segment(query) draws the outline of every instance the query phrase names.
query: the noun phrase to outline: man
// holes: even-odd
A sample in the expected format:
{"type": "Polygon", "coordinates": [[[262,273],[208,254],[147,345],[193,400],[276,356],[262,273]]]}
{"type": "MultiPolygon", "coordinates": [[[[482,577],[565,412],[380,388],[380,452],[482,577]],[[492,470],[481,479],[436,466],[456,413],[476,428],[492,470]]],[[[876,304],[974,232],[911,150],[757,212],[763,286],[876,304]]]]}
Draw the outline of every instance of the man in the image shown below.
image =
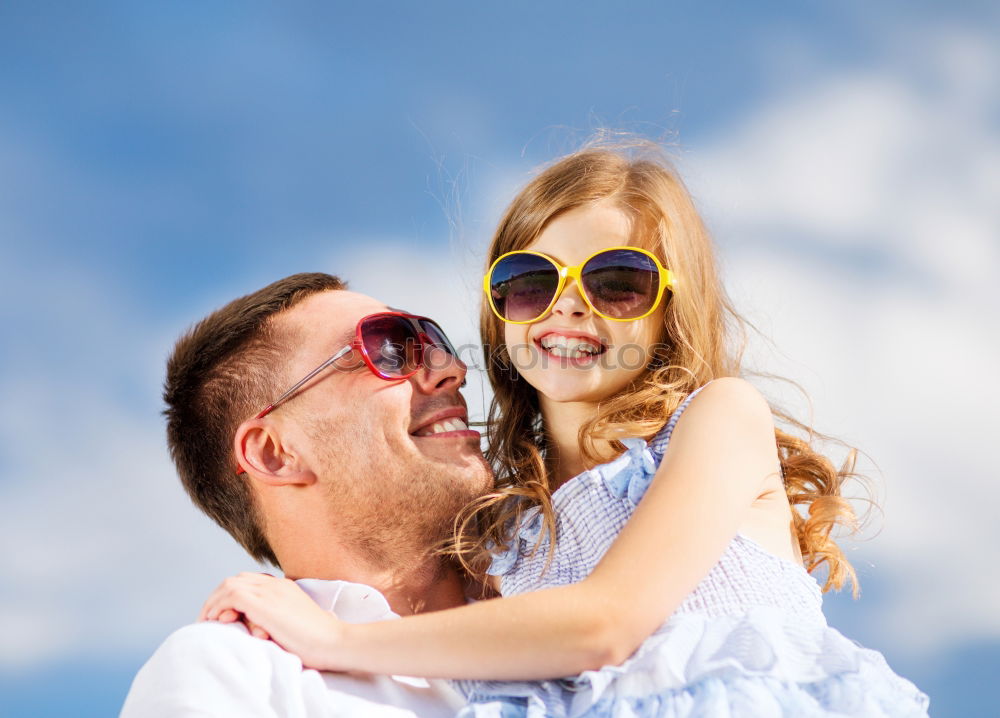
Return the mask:
{"type": "MultiPolygon", "coordinates": [[[[461,605],[465,600],[461,576],[434,552],[464,506],[490,489],[491,475],[479,449],[478,433],[467,429],[466,407],[459,391],[467,370],[434,323],[393,311],[370,297],[350,292],[338,278],[323,274],[297,274],[234,301],[204,319],[179,340],[168,363],[165,391],[168,443],[181,480],[195,504],[227,530],[255,559],[276,565],[323,606],[347,621],[368,621],[461,605]]],[[[124,718],[172,716],[452,715],[463,703],[443,683],[384,676],[351,676],[304,670],[298,658],[271,642],[252,637],[244,624],[207,622],[184,626],[169,637],[137,675],[123,709],[124,718]]]]}

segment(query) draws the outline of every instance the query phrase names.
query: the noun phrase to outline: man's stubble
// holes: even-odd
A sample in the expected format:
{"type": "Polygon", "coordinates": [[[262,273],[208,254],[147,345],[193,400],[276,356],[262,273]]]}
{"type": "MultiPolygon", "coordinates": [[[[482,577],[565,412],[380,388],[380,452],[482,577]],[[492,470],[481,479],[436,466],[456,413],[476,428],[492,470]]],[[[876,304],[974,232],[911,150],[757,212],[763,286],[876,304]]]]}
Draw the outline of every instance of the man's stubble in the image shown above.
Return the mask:
{"type": "Polygon", "coordinates": [[[328,498],[337,524],[337,531],[346,545],[353,546],[375,568],[388,571],[399,565],[411,565],[437,550],[452,533],[456,516],[473,501],[490,491],[492,481],[485,463],[443,464],[433,461],[414,451],[404,455],[392,452],[377,440],[377,435],[355,431],[344,431],[334,420],[315,423],[309,436],[323,448],[322,457],[328,498]]]}

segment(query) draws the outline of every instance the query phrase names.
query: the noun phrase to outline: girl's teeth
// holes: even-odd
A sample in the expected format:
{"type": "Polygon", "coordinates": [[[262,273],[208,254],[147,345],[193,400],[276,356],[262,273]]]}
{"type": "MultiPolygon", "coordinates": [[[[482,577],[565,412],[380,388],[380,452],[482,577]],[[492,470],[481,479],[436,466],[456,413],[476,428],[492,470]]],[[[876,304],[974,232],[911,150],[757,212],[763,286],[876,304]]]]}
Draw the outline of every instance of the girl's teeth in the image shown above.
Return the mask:
{"type": "Polygon", "coordinates": [[[543,348],[555,355],[561,357],[577,358],[595,355],[600,351],[599,347],[588,341],[577,339],[573,339],[556,335],[551,335],[544,338],[541,343],[543,348]]]}
{"type": "Polygon", "coordinates": [[[585,351],[578,349],[568,349],[568,348],[556,345],[546,348],[549,352],[558,357],[573,358],[591,357],[595,354],[589,351],[585,351]]]}

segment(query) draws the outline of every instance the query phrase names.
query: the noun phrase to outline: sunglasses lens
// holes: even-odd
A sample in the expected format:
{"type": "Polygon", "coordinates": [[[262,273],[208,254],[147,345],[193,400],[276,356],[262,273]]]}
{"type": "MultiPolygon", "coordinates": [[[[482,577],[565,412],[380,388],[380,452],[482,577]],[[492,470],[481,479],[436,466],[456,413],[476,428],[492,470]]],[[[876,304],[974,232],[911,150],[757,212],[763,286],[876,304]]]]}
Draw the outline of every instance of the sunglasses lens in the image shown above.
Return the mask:
{"type": "Polygon", "coordinates": [[[582,269],[581,276],[584,288],[590,301],[599,312],[615,319],[634,319],[646,314],[654,305],[659,291],[659,270],[652,258],[641,252],[625,249],[604,251],[590,259],[582,269]]]}
{"type": "Polygon", "coordinates": [[[442,349],[452,356],[457,356],[457,353],[442,329],[433,321],[421,318],[420,323],[421,328],[428,338],[431,344],[442,349]]]}
{"type": "Polygon", "coordinates": [[[440,327],[433,320],[419,319],[420,326],[428,343],[444,352],[448,355],[425,351],[423,355],[423,362],[430,370],[435,371],[450,366],[454,360],[449,357],[457,357],[458,353],[440,327]]]}
{"type": "Polygon", "coordinates": [[[559,274],[557,268],[545,258],[531,254],[514,254],[501,259],[494,267],[490,276],[490,290],[493,303],[498,313],[507,321],[524,322],[531,321],[541,316],[551,303],[559,284],[559,274]]]}
{"type": "Polygon", "coordinates": [[[368,358],[378,371],[389,377],[403,377],[411,375],[419,368],[421,361],[422,345],[421,340],[412,324],[403,317],[381,315],[367,319],[361,326],[361,336],[368,358]]]}

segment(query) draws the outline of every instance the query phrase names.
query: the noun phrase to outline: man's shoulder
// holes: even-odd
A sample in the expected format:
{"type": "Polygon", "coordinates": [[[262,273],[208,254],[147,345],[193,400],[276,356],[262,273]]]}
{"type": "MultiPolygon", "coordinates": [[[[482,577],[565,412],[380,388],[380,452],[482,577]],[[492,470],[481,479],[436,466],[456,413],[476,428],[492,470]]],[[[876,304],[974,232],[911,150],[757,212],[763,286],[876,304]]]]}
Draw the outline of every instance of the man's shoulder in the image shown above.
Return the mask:
{"type": "Polygon", "coordinates": [[[214,645],[238,643],[245,639],[253,638],[242,623],[221,623],[214,621],[203,621],[186,625],[176,629],[161,643],[161,648],[178,649],[187,649],[194,648],[204,645],[214,645]]]}
{"type": "Polygon", "coordinates": [[[247,645],[258,644],[262,647],[268,643],[250,635],[244,624],[239,622],[229,623],[221,623],[213,621],[206,621],[186,625],[177,629],[166,638],[159,647],[158,652],[194,654],[209,656],[225,654],[234,647],[244,651],[247,645]]]}
{"type": "Polygon", "coordinates": [[[416,679],[398,679],[388,676],[359,676],[303,670],[301,660],[273,642],[251,636],[243,625],[202,622],[181,627],[168,636],[135,677],[120,718],[176,718],[180,717],[326,715],[407,718],[418,716],[454,716],[464,702],[444,684],[416,679]]]}
{"type": "Polygon", "coordinates": [[[167,637],[136,675],[122,711],[122,717],[189,715],[225,715],[265,696],[256,696],[262,683],[276,673],[294,674],[301,670],[301,661],[274,644],[251,636],[242,625],[205,622],[182,626],[167,637]],[[187,710],[194,706],[200,706],[198,714],[187,710]],[[286,663],[288,668],[281,670],[278,666],[286,663]]]}
{"type": "Polygon", "coordinates": [[[276,661],[287,661],[295,664],[294,669],[301,669],[301,663],[296,656],[288,653],[272,642],[252,637],[242,623],[200,622],[184,626],[176,630],[166,638],[149,661],[177,662],[185,666],[195,663],[204,668],[209,667],[226,672],[237,672],[243,674],[256,668],[264,668],[276,661]]]}

